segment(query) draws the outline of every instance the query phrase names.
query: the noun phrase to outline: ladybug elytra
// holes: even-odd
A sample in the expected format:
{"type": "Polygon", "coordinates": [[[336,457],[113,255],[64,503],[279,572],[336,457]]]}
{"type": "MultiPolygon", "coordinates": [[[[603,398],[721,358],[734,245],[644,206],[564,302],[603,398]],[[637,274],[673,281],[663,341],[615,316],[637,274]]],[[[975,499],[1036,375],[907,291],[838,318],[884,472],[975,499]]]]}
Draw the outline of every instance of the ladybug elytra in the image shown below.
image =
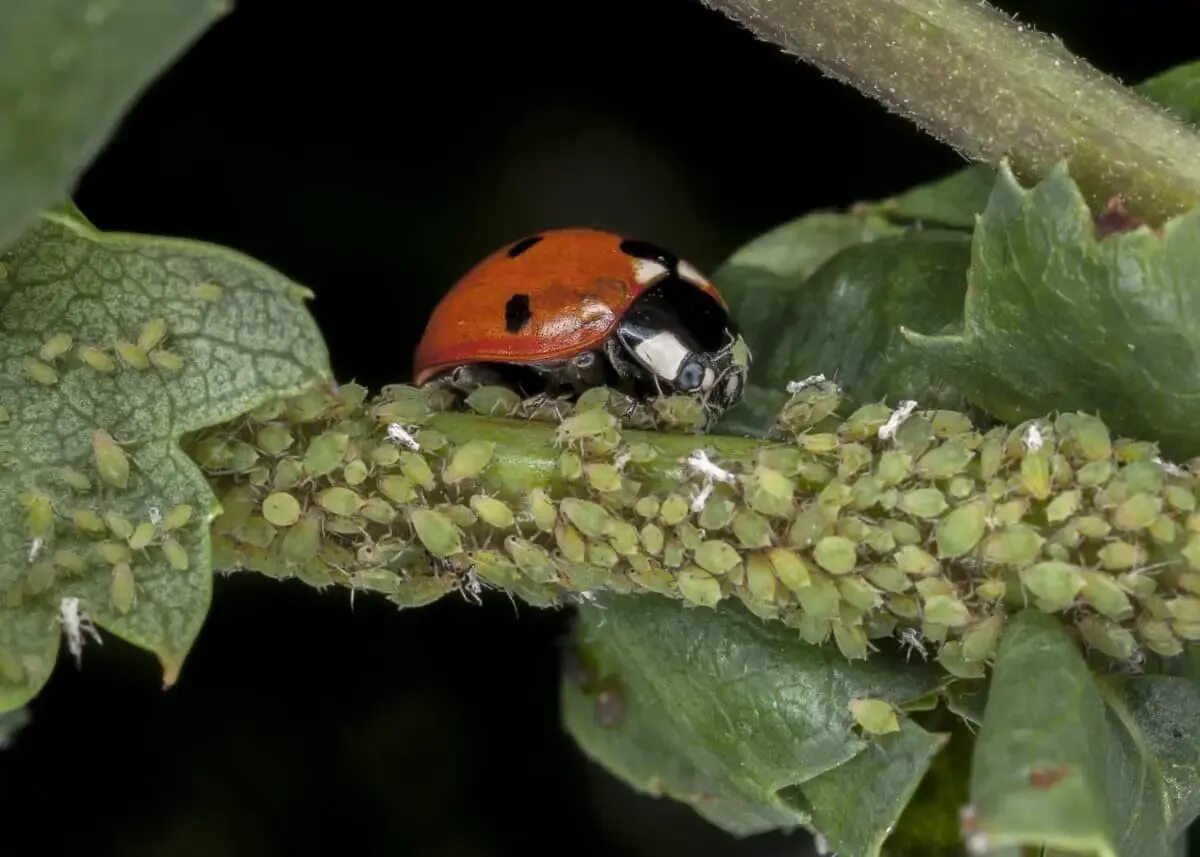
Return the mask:
{"type": "Polygon", "coordinates": [[[488,256],[458,280],[433,311],[415,354],[415,382],[419,385],[437,381],[464,392],[484,384],[504,384],[525,394],[573,395],[593,386],[608,385],[639,397],[678,392],[696,397],[716,416],[741,399],[750,362],[750,352],[728,313],[728,306],[713,284],[690,264],[654,244],[594,229],[560,229],[526,237],[488,256]]]}

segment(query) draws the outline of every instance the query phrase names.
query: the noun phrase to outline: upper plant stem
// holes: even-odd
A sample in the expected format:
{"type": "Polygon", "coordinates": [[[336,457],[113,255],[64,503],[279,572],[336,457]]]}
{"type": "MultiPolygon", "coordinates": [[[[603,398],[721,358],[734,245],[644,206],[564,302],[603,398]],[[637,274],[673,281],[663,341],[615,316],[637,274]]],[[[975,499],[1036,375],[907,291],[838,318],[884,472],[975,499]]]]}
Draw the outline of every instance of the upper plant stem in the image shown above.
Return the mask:
{"type": "Polygon", "coordinates": [[[1029,181],[1044,176],[1053,164],[1064,158],[1094,209],[1118,195],[1133,215],[1155,223],[1200,204],[1200,134],[1067,51],[1060,42],[1012,19],[983,2],[962,0],[702,0],[765,38],[901,113],[969,158],[994,163],[1008,157],[1018,175],[1029,181]]]}

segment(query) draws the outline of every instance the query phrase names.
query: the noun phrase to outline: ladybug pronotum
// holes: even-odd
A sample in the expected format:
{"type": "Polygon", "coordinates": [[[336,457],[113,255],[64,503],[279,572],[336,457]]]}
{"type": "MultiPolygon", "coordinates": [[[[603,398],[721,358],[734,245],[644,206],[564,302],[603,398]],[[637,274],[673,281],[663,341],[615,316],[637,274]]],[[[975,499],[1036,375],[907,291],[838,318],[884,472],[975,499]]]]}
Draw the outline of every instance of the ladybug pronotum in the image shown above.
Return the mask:
{"type": "Polygon", "coordinates": [[[697,397],[714,417],[736,403],[743,393],[751,355],[729,314],[727,304],[712,283],[687,262],[650,243],[592,229],[560,229],[526,237],[490,255],[465,274],[436,305],[415,354],[415,383],[440,382],[464,392],[484,384],[505,384],[524,394],[574,395],[589,387],[607,385],[641,398],[659,394],[681,393],[697,397]]]}

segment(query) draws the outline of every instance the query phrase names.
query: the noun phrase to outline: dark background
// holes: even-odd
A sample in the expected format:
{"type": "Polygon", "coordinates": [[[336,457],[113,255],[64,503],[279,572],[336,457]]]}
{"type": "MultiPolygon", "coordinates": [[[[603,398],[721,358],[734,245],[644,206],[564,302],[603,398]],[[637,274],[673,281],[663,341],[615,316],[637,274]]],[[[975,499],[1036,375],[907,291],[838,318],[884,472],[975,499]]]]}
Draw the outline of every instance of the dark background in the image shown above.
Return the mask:
{"type": "MultiPolygon", "coordinates": [[[[880,107],[748,35],[695,0],[643,0],[403,3],[243,1],[146,94],[78,188],[77,203],[102,228],[187,236],[220,242],[256,256],[317,291],[313,311],[327,337],[338,376],[372,385],[408,379],[411,352],[428,312],[442,291],[479,257],[528,231],[587,224],[642,235],[710,269],[755,234],[814,208],[885,196],[955,168],[958,156],[880,107]]],[[[586,760],[559,728],[556,706],[557,651],[569,627],[567,614],[518,609],[497,596],[480,608],[454,599],[403,614],[382,602],[244,576],[219,580],[211,615],[175,689],[163,694],[152,659],[111,638],[86,650],[82,672],[64,656],[15,747],[0,755],[0,825],[13,853],[116,855],[525,855],[541,847],[581,855],[755,855],[808,853],[803,833],[734,840],[670,802],[639,797],[586,760]]],[[[1087,3],[1031,1],[1000,5],[1064,39],[1068,47],[1130,83],[1196,55],[1198,13],[1185,0],[1091,0],[1087,3]]]]}

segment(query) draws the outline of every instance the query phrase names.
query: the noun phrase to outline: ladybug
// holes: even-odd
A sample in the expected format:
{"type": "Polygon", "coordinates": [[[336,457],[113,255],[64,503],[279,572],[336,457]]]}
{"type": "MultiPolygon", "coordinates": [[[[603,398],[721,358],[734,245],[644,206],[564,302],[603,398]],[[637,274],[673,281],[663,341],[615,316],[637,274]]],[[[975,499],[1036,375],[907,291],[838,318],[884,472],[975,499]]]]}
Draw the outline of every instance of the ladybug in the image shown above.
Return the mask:
{"type": "Polygon", "coordinates": [[[696,396],[715,417],[741,399],[751,358],[746,344],[729,315],[729,307],[714,285],[692,265],[652,243],[594,229],[560,229],[527,236],[483,259],[456,283],[434,309],[415,354],[415,383],[444,383],[464,393],[483,384],[505,384],[528,396],[540,394],[572,396],[592,386],[607,385],[641,398],[670,392],[696,396]]]}

